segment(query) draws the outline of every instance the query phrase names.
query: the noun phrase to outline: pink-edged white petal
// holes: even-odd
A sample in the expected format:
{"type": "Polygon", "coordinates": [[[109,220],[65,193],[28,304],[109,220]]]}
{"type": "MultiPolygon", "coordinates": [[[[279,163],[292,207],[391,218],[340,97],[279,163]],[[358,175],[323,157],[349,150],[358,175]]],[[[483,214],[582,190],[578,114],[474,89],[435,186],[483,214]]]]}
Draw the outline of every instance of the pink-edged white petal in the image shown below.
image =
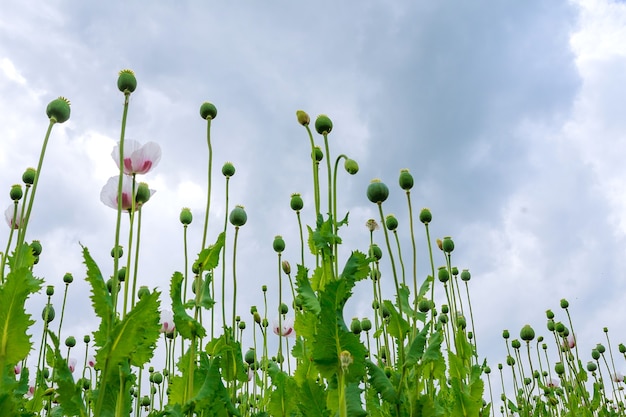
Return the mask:
{"type": "MultiPolygon", "coordinates": [[[[126,140],[124,143],[124,153],[123,157],[124,173],[128,175],[137,174],[146,174],[159,163],[162,153],[160,146],[154,142],[149,142],[143,145],[136,141],[132,140],[126,140]]],[[[119,167],[120,159],[120,154],[119,143],[114,148],[111,155],[113,159],[119,167]]]]}
{"type": "MultiPolygon", "coordinates": [[[[115,176],[110,178],[101,190],[100,199],[106,205],[117,210],[118,206],[118,192],[119,176],[115,176]]],[[[132,193],[132,178],[127,176],[123,176],[122,181],[122,210],[127,211],[131,210],[132,206],[132,201],[131,197],[132,193]]],[[[150,189],[150,197],[154,194],[156,190],[150,189]]],[[[140,206],[136,204],[136,209],[140,206]]],[[[136,189],[138,185],[136,184],[136,189]]]]}
{"type": "Polygon", "coordinates": [[[75,358],[69,358],[68,365],[70,372],[73,373],[76,367],[77,361],[75,358]]]}
{"type": "Polygon", "coordinates": [[[163,333],[172,333],[175,329],[175,325],[173,319],[173,314],[171,311],[167,310],[162,310],[161,313],[161,327],[160,331],[163,333]]]}
{"type": "Polygon", "coordinates": [[[14,229],[18,229],[21,224],[21,213],[22,209],[21,202],[18,202],[17,207],[17,214],[16,216],[16,206],[13,202],[5,211],[5,219],[9,227],[14,229]],[[15,221],[14,217],[18,219],[15,221]]]}
{"type": "Polygon", "coordinates": [[[281,320],[281,324],[279,327],[279,321],[274,319],[273,323],[273,332],[277,335],[284,337],[295,337],[294,320],[293,318],[285,318],[281,320]]]}

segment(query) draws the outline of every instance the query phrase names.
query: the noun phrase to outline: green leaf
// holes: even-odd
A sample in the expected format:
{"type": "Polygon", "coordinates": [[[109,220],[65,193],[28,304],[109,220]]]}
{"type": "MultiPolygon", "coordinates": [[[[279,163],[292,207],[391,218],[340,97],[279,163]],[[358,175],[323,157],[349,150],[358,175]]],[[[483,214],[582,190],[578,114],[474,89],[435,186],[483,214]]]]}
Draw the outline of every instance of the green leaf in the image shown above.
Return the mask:
{"type": "Polygon", "coordinates": [[[345,388],[345,394],[347,410],[347,415],[351,417],[364,417],[369,414],[362,408],[361,395],[362,390],[359,387],[358,382],[354,382],[349,384],[345,388]]]}
{"type": "Polygon", "coordinates": [[[298,385],[297,394],[298,401],[297,406],[304,417],[327,417],[330,415],[330,411],[326,406],[326,392],[324,388],[314,380],[309,378],[305,378],[302,383],[298,385]]]}
{"type": "Polygon", "coordinates": [[[370,264],[365,254],[358,251],[354,251],[351,255],[347,261],[341,274],[341,277],[353,281],[351,282],[356,282],[368,277],[370,272],[370,264]]]}
{"type": "Polygon", "coordinates": [[[119,364],[123,364],[130,359],[130,365],[141,367],[151,359],[160,333],[159,292],[154,291],[142,297],[132,310],[120,321],[113,327],[109,341],[96,353],[96,361],[100,369],[104,369],[106,364],[115,367],[119,364]]]}
{"type": "Polygon", "coordinates": [[[429,326],[425,325],[423,329],[418,333],[411,343],[406,357],[404,366],[408,368],[415,365],[422,357],[426,345],[427,335],[429,330],[429,326]]]}
{"type": "Polygon", "coordinates": [[[92,258],[87,248],[83,246],[83,255],[84,263],[87,268],[87,275],[86,280],[91,284],[91,295],[92,305],[95,313],[101,320],[98,330],[94,332],[94,342],[96,346],[101,347],[107,343],[112,319],[115,317],[113,309],[113,301],[100,270],[95,262],[92,258]]]}
{"type": "Polygon", "coordinates": [[[296,389],[296,383],[294,379],[281,370],[273,363],[271,363],[268,372],[269,375],[272,380],[272,385],[274,388],[270,394],[270,400],[268,406],[268,411],[271,416],[291,416],[297,412],[298,399],[296,389]]]}
{"type": "Polygon", "coordinates": [[[242,357],[241,346],[238,341],[233,340],[230,332],[226,332],[216,339],[215,338],[208,343],[205,350],[211,357],[221,357],[222,359],[223,378],[227,381],[232,381],[237,380],[241,382],[246,382],[248,379],[242,357]]]}
{"type": "MultiPolygon", "coordinates": [[[[205,279],[203,281],[200,295],[198,305],[206,309],[211,309],[215,305],[215,301],[212,297],[211,290],[211,283],[214,275],[210,272],[205,275],[205,279]]],[[[194,304],[195,307],[195,301],[194,304]]]]}
{"type": "Polygon", "coordinates": [[[369,360],[365,361],[370,377],[370,382],[372,386],[381,396],[384,401],[395,404],[398,400],[397,393],[391,382],[382,369],[369,360]]]}
{"type": "Polygon", "coordinates": [[[0,369],[4,369],[6,365],[14,366],[28,355],[32,347],[31,336],[27,334],[28,329],[35,322],[31,319],[31,315],[26,313],[25,304],[30,295],[36,292],[41,288],[43,281],[35,278],[27,268],[22,268],[10,272],[6,277],[4,284],[0,286],[0,369]]]}
{"type": "Polygon", "coordinates": [[[410,330],[410,326],[408,322],[400,315],[393,304],[388,300],[384,300],[383,303],[388,310],[390,314],[389,319],[387,326],[387,330],[390,335],[398,340],[401,344],[405,337],[410,330]]]}
{"type": "Polygon", "coordinates": [[[319,315],[320,309],[319,302],[309,281],[308,276],[308,271],[303,265],[298,265],[298,271],[296,275],[296,289],[298,293],[302,299],[304,306],[307,310],[319,315]]]}
{"type": "Polygon", "coordinates": [[[181,299],[182,295],[181,289],[184,278],[180,272],[175,272],[171,280],[170,290],[170,294],[172,302],[173,319],[177,330],[183,338],[190,340],[195,336],[204,337],[206,333],[205,330],[199,322],[187,314],[187,313],[181,299]]]}
{"type": "Polygon", "coordinates": [[[207,248],[203,249],[198,255],[198,257],[194,264],[200,272],[209,271],[215,269],[219,263],[220,253],[224,245],[225,239],[225,235],[222,231],[219,235],[215,243],[207,248]]]}
{"type": "Polygon", "coordinates": [[[64,416],[87,416],[87,411],[82,398],[82,392],[81,388],[75,384],[72,374],[68,366],[67,362],[62,356],[60,351],[58,338],[49,330],[48,334],[54,346],[54,381],[57,385],[56,392],[57,396],[55,399],[60,405],[64,416]]]}
{"type": "Polygon", "coordinates": [[[194,386],[201,385],[195,396],[189,400],[187,405],[194,404],[197,410],[203,410],[203,415],[210,416],[222,416],[226,417],[230,415],[239,416],[240,414],[234,406],[227,390],[222,381],[222,376],[219,371],[221,366],[221,356],[211,359],[204,353],[200,353],[200,363],[196,373],[202,378],[202,384],[194,384],[194,386]]]}

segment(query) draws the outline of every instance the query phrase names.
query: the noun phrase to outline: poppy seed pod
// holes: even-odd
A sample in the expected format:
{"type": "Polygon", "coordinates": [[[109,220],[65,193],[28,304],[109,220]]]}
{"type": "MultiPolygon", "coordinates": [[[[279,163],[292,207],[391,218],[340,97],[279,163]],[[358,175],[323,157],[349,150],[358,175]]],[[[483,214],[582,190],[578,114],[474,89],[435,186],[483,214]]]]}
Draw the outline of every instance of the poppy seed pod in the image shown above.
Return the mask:
{"type": "Polygon", "coordinates": [[[563,363],[564,362],[557,362],[555,365],[555,372],[559,375],[563,375],[565,371],[565,367],[563,363]]]}
{"type": "Polygon", "coordinates": [[[54,286],[50,285],[49,284],[46,288],[46,294],[48,297],[52,297],[50,296],[54,295],[54,286]]]}
{"type": "Polygon", "coordinates": [[[357,335],[361,333],[362,329],[361,327],[361,323],[359,319],[355,317],[355,318],[352,319],[350,325],[350,329],[352,333],[357,335]]]}
{"type": "Polygon", "coordinates": [[[68,272],[63,277],[63,279],[64,283],[69,284],[73,282],[73,276],[72,274],[68,272]]]}
{"type": "Polygon", "coordinates": [[[279,235],[275,237],[273,243],[273,249],[276,251],[274,252],[280,253],[284,251],[285,247],[285,242],[281,236],[279,235]]]}
{"type": "Polygon", "coordinates": [[[312,157],[313,157],[316,162],[319,162],[323,160],[323,152],[319,146],[315,146],[312,157]]]}
{"type": "Polygon", "coordinates": [[[10,196],[11,200],[15,201],[19,201],[23,196],[23,191],[21,185],[17,184],[11,187],[10,192],[10,196]]]}
{"type": "Polygon", "coordinates": [[[240,227],[244,225],[247,221],[247,215],[242,205],[237,205],[231,212],[229,218],[230,223],[234,226],[236,227],[240,227]]]}
{"type": "Polygon", "coordinates": [[[234,165],[230,162],[226,162],[222,167],[222,174],[226,177],[228,178],[232,177],[235,173],[235,169],[234,165]]]}
{"type": "Polygon", "coordinates": [[[535,332],[533,328],[529,325],[527,324],[528,325],[524,325],[520,332],[520,338],[524,341],[528,342],[532,341],[535,337],[535,332]]]}
{"type": "Polygon", "coordinates": [[[42,246],[39,240],[33,240],[30,245],[30,247],[34,256],[39,256],[42,252],[42,246]]]}
{"type": "Polygon", "coordinates": [[[461,272],[460,276],[462,281],[466,281],[466,282],[470,280],[471,279],[471,275],[469,271],[470,270],[465,269],[461,272]]]}
{"type": "Polygon", "coordinates": [[[450,275],[446,267],[439,267],[438,272],[438,278],[440,282],[445,283],[449,280],[450,276],[450,275]]]}
{"type": "Polygon", "coordinates": [[[369,255],[369,256],[373,258],[377,261],[379,261],[382,257],[382,251],[378,245],[374,244],[372,244],[371,246],[370,244],[369,255]]]}
{"type": "Polygon", "coordinates": [[[46,109],[46,113],[51,122],[58,123],[63,123],[69,119],[71,113],[69,100],[63,97],[59,97],[49,103],[46,109]]]}
{"type": "Polygon", "coordinates": [[[150,291],[148,287],[146,286],[141,286],[139,289],[137,294],[138,298],[138,299],[142,299],[145,295],[146,296],[150,295],[150,291]]]}
{"type": "Polygon", "coordinates": [[[362,330],[367,332],[367,331],[371,330],[372,326],[372,325],[371,321],[367,318],[365,318],[361,320],[361,328],[362,330]]]}
{"type": "Polygon", "coordinates": [[[431,310],[432,305],[430,300],[426,299],[421,299],[418,303],[418,310],[423,313],[425,313],[431,310]]]}
{"type": "Polygon", "coordinates": [[[28,187],[28,185],[32,185],[36,176],[36,170],[33,168],[27,168],[23,174],[22,176],[22,180],[28,187]]]}
{"type": "Polygon", "coordinates": [[[286,303],[281,303],[279,307],[279,313],[282,315],[288,314],[289,308],[286,303]]]}
{"type": "Polygon", "coordinates": [[[44,322],[49,323],[53,321],[55,317],[55,311],[52,305],[47,303],[42,312],[42,318],[44,322]]]}
{"type": "Polygon", "coordinates": [[[429,224],[432,220],[432,215],[429,209],[425,208],[423,209],[422,209],[419,215],[419,220],[424,224],[429,224]]]}
{"type": "Polygon", "coordinates": [[[290,204],[291,209],[295,211],[300,211],[303,207],[303,200],[300,194],[299,193],[295,193],[291,195],[290,204]]]}
{"type": "Polygon", "coordinates": [[[454,249],[454,243],[451,238],[452,237],[446,236],[448,237],[444,237],[442,243],[442,250],[447,253],[451,253],[454,249]]]}
{"type": "Polygon", "coordinates": [[[254,348],[250,348],[245,354],[244,356],[244,360],[247,364],[251,365],[255,363],[256,358],[255,357],[255,350],[254,348]]]}
{"type": "Polygon", "coordinates": [[[387,217],[386,215],[385,222],[386,228],[391,231],[393,231],[397,229],[398,225],[398,221],[396,217],[392,215],[388,215],[387,217]]]}
{"type": "Polygon", "coordinates": [[[561,298],[560,303],[561,308],[566,309],[569,307],[569,304],[567,300],[566,299],[562,299],[561,298]]]}
{"type": "Polygon", "coordinates": [[[300,124],[304,126],[308,126],[310,122],[310,118],[308,114],[305,111],[301,110],[297,110],[296,113],[297,119],[300,124]]]}
{"type": "Polygon", "coordinates": [[[66,347],[68,347],[70,348],[75,346],[76,344],[76,339],[72,336],[70,336],[66,338],[65,343],[66,347]]]}
{"type": "Polygon", "coordinates": [[[119,72],[117,83],[118,89],[125,94],[134,92],[137,86],[137,81],[135,75],[133,71],[129,69],[124,69],[119,72]]]}
{"type": "Polygon", "coordinates": [[[597,364],[595,362],[591,361],[590,360],[587,364],[587,370],[590,372],[595,372],[597,369],[597,364]]]}
{"type": "Polygon", "coordinates": [[[351,175],[355,175],[359,170],[359,166],[357,162],[355,160],[351,159],[346,159],[344,163],[344,167],[347,172],[351,175]]]}
{"type": "Polygon", "coordinates": [[[328,116],[322,114],[318,116],[315,122],[315,128],[318,133],[323,135],[324,134],[329,134],[332,130],[333,126],[332,122],[328,116]]]}
{"type": "Polygon", "coordinates": [[[385,201],[388,197],[389,191],[388,187],[378,179],[373,179],[370,183],[367,189],[367,197],[371,202],[376,204],[380,204],[385,201]]]}
{"type": "Polygon", "coordinates": [[[217,110],[215,105],[209,102],[205,102],[201,105],[200,110],[200,114],[202,118],[202,119],[206,120],[211,119],[215,119],[217,114],[217,110]]]}
{"type": "Polygon", "coordinates": [[[403,190],[408,191],[412,188],[414,184],[414,180],[412,176],[409,172],[408,169],[402,169],[400,172],[399,180],[399,184],[400,186],[403,190]]]}
{"type": "Polygon", "coordinates": [[[116,258],[121,258],[123,255],[123,247],[118,245],[111,250],[111,257],[116,258]]]}
{"type": "Polygon", "coordinates": [[[182,209],[179,218],[181,223],[186,226],[187,225],[191,224],[193,217],[190,209],[186,207],[182,209]]]}

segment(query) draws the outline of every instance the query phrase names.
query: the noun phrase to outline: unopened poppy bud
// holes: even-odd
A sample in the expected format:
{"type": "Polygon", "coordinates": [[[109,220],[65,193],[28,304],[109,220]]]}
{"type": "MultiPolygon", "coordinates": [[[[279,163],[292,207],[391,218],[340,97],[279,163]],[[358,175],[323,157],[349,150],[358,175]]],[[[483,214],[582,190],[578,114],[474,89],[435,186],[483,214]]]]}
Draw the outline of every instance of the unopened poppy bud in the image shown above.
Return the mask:
{"type": "Polygon", "coordinates": [[[432,220],[432,215],[429,209],[425,208],[423,209],[422,209],[419,215],[419,220],[424,224],[429,224],[432,220]]]}
{"type": "Polygon", "coordinates": [[[436,240],[436,244],[439,249],[443,251],[443,243],[441,239],[437,238],[436,240]]]}
{"type": "Polygon", "coordinates": [[[626,345],[625,345],[622,343],[621,342],[618,346],[619,352],[623,354],[626,353],[626,345]]]}
{"type": "Polygon", "coordinates": [[[236,227],[240,227],[244,225],[247,221],[247,215],[242,205],[237,205],[231,212],[229,218],[231,224],[236,227]]]}
{"type": "Polygon", "coordinates": [[[299,193],[295,193],[291,195],[290,204],[291,209],[295,211],[300,211],[303,207],[303,201],[300,194],[299,193]]]}
{"type": "Polygon", "coordinates": [[[389,214],[391,215],[386,216],[385,221],[385,225],[388,230],[392,231],[396,230],[398,226],[398,222],[397,218],[393,215],[389,214]]]}
{"type": "Polygon", "coordinates": [[[286,260],[283,260],[281,264],[282,269],[285,274],[289,275],[291,271],[290,263],[286,260]]]}
{"type": "Polygon", "coordinates": [[[446,314],[441,314],[438,319],[440,323],[446,324],[448,321],[448,315],[446,314]]]}
{"type": "Polygon", "coordinates": [[[261,317],[257,310],[253,314],[253,318],[256,323],[259,324],[261,323],[261,317]]]}
{"type": "Polygon", "coordinates": [[[524,325],[520,332],[520,338],[524,341],[528,342],[532,341],[535,337],[535,332],[531,326],[527,324],[528,325],[524,325]]]}
{"type": "Polygon", "coordinates": [[[318,116],[315,122],[315,128],[317,132],[318,133],[323,135],[325,134],[329,134],[332,130],[333,126],[332,122],[328,116],[322,114],[318,116]]]}
{"type": "Polygon", "coordinates": [[[181,223],[186,226],[192,223],[193,217],[190,209],[186,207],[183,207],[181,211],[179,218],[181,223]]]}
{"type": "Polygon", "coordinates": [[[151,405],[151,401],[149,396],[148,395],[144,395],[141,400],[141,406],[144,407],[148,407],[151,405]]]}
{"type": "Polygon", "coordinates": [[[279,307],[279,313],[282,315],[284,315],[288,313],[289,309],[286,303],[281,303],[279,307]]]}
{"type": "Polygon", "coordinates": [[[211,120],[216,118],[217,112],[216,106],[209,102],[205,102],[201,105],[200,110],[200,114],[202,118],[202,119],[206,120],[211,119],[211,120]]]}
{"type": "Polygon", "coordinates": [[[111,250],[111,257],[120,259],[123,255],[123,247],[118,245],[111,250]]]}
{"type": "Polygon", "coordinates": [[[414,180],[412,176],[407,169],[402,169],[400,172],[399,180],[399,184],[402,189],[406,191],[410,190],[413,186],[414,184],[414,180]]]}
{"type": "Polygon", "coordinates": [[[269,326],[269,322],[267,318],[263,318],[261,322],[261,326],[264,328],[267,328],[269,326]]]}
{"type": "Polygon", "coordinates": [[[381,309],[382,315],[383,318],[388,318],[390,315],[391,314],[388,308],[384,305],[383,304],[381,309]]]}
{"type": "Polygon", "coordinates": [[[119,72],[117,83],[118,88],[120,92],[127,93],[131,93],[135,91],[137,86],[137,81],[135,75],[133,71],[129,69],[124,69],[119,72]]]}
{"type": "Polygon", "coordinates": [[[389,194],[389,190],[387,186],[378,179],[373,179],[370,183],[367,189],[367,197],[372,203],[379,204],[383,202],[387,199],[389,194]]]}
{"type": "Polygon", "coordinates": [[[72,336],[70,336],[66,338],[65,343],[66,347],[68,347],[70,348],[75,346],[76,344],[76,339],[72,336]]]}
{"type": "Polygon", "coordinates": [[[233,176],[234,176],[236,170],[235,169],[234,165],[230,162],[226,162],[222,167],[222,173],[225,177],[229,178],[233,176]]]}
{"type": "Polygon", "coordinates": [[[145,296],[148,296],[150,293],[150,291],[148,287],[146,286],[140,286],[140,287],[137,294],[139,299],[141,299],[145,296]]]}
{"type": "Polygon", "coordinates": [[[36,176],[36,170],[33,168],[27,168],[23,174],[22,177],[22,181],[28,186],[33,184],[36,176]]]}
{"type": "Polygon", "coordinates": [[[569,304],[567,300],[566,299],[562,299],[561,298],[560,303],[561,308],[566,309],[569,307],[569,304]]]}
{"type": "Polygon", "coordinates": [[[59,97],[49,103],[46,109],[46,113],[51,122],[58,123],[63,123],[69,119],[71,113],[69,100],[63,97],[59,97]]]}
{"type": "Polygon", "coordinates": [[[49,323],[53,321],[55,317],[55,311],[52,305],[47,303],[42,312],[42,318],[44,322],[49,323]]]}
{"type": "Polygon", "coordinates": [[[313,152],[312,156],[316,162],[319,162],[323,160],[323,152],[319,146],[315,146],[313,152]]]}
{"type": "Polygon", "coordinates": [[[73,276],[72,274],[68,272],[69,273],[64,274],[63,279],[64,283],[69,284],[73,282],[73,276]]]}
{"type": "Polygon", "coordinates": [[[367,332],[371,330],[372,326],[372,325],[371,321],[367,318],[363,318],[361,321],[361,328],[362,330],[367,332]]]}
{"type": "Polygon", "coordinates": [[[446,267],[439,267],[438,272],[438,278],[440,282],[444,283],[448,281],[450,277],[449,273],[446,267]]]}
{"type": "Polygon", "coordinates": [[[465,269],[461,272],[460,276],[462,281],[466,281],[466,282],[470,280],[471,279],[471,275],[469,271],[470,270],[465,269]]]}
{"type": "Polygon", "coordinates": [[[352,333],[358,335],[362,331],[361,324],[360,320],[356,317],[352,319],[350,325],[350,329],[352,333]]]}
{"type": "MultiPolygon", "coordinates": [[[[106,283],[107,289],[109,293],[112,293],[113,289],[113,281],[112,279],[108,279],[106,283]]],[[[120,288],[119,281],[117,287],[117,292],[119,292],[120,288]]]]}
{"type": "Polygon", "coordinates": [[[34,256],[39,256],[42,252],[42,246],[39,240],[33,240],[30,245],[30,247],[34,256]]]}
{"type": "Polygon", "coordinates": [[[21,185],[17,184],[11,187],[10,192],[10,196],[11,200],[15,201],[19,201],[23,196],[23,191],[21,185]]]}
{"type": "Polygon", "coordinates": [[[136,193],[136,197],[135,199],[137,204],[140,205],[144,204],[150,200],[151,196],[151,192],[148,186],[148,184],[144,182],[140,182],[138,185],[136,193]]]}
{"type": "Polygon", "coordinates": [[[369,252],[369,256],[373,258],[378,261],[382,258],[382,251],[379,246],[375,244],[371,244],[370,247],[369,252]]]}
{"type": "Polygon", "coordinates": [[[46,288],[46,295],[50,297],[54,294],[54,286],[50,285],[49,284],[46,288]]]}
{"type": "Polygon", "coordinates": [[[282,253],[284,251],[285,247],[285,242],[283,238],[279,235],[276,235],[273,242],[273,247],[274,251],[278,253],[282,253]]]}
{"type": "Polygon", "coordinates": [[[297,110],[296,113],[297,118],[298,122],[299,123],[304,126],[308,126],[310,122],[310,118],[308,114],[305,111],[301,110],[297,110]]]}
{"type": "Polygon", "coordinates": [[[454,243],[451,238],[451,237],[448,236],[443,238],[442,246],[442,250],[447,253],[451,253],[454,249],[454,243]]]}
{"type": "Polygon", "coordinates": [[[359,170],[359,166],[357,162],[355,160],[351,159],[346,159],[344,163],[344,167],[347,172],[351,175],[355,175],[359,170]]]}
{"type": "Polygon", "coordinates": [[[487,365],[486,364],[483,368],[483,372],[488,375],[489,374],[491,373],[491,368],[487,365]]]}

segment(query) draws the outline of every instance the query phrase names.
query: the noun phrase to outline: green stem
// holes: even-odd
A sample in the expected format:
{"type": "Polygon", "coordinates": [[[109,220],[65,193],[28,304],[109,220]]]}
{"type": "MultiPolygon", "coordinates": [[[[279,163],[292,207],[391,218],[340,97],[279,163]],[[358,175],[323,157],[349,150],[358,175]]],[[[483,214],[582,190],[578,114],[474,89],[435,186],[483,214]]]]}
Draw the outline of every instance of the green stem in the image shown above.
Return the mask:
{"type": "MultiPolygon", "coordinates": [[[[1,283],[4,284],[4,274],[6,261],[10,248],[15,228],[11,225],[9,236],[6,247],[5,251],[2,255],[2,264],[0,269],[0,273],[1,283]]],[[[19,206],[18,201],[14,201],[14,211],[13,215],[14,223],[17,218],[18,206],[19,206]]],[[[19,231],[18,234],[19,236],[19,231]]]]}
{"type": "MultiPolygon", "coordinates": [[[[133,274],[133,280],[131,298],[131,309],[135,306],[136,298],[136,288],[138,275],[139,255],[140,241],[141,231],[141,227],[142,211],[140,206],[137,212],[138,216],[137,223],[137,233],[135,245],[135,254],[133,274]]],[[[129,248],[130,251],[130,245],[129,248]]]]}
{"type": "MultiPolygon", "coordinates": [[[[224,244],[222,254],[222,308],[223,328],[226,328],[225,296],[226,280],[226,236],[228,220],[229,206],[229,181],[230,177],[226,177],[225,192],[225,213],[223,230],[224,236],[224,244]]],[[[212,331],[211,335],[213,336],[214,309],[212,309],[212,326],[211,324],[212,331]]]]}
{"type": "Polygon", "coordinates": [[[301,220],[300,211],[296,212],[299,228],[300,237],[301,245],[301,264],[303,267],[305,266],[304,261],[304,246],[303,229],[301,220]]]}
{"type": "MultiPolygon", "coordinates": [[[[425,228],[428,247],[429,257],[431,269],[431,296],[430,298],[433,303],[431,313],[434,318],[435,307],[434,306],[434,292],[435,284],[434,286],[435,274],[434,260],[433,257],[432,244],[429,231],[429,227],[428,223],[425,223],[425,228]]],[[[431,320],[431,325],[430,334],[434,333],[434,320],[431,320]]]]}
{"type": "Polygon", "coordinates": [[[212,167],[212,149],[210,131],[212,118],[208,117],[207,120],[207,134],[208,156],[208,171],[207,182],[208,186],[207,193],[207,202],[206,207],[202,245],[201,250],[205,249],[207,232],[208,228],[210,207],[211,197],[211,189],[212,167]]]}
{"type": "Polygon", "coordinates": [[[319,180],[318,163],[315,157],[315,145],[312,133],[308,125],[305,125],[310,140],[311,146],[311,153],[313,173],[314,187],[315,215],[316,214],[315,218],[318,219],[320,212],[320,195],[319,180]]]}
{"type": "Polygon", "coordinates": [[[237,288],[236,269],[236,252],[238,237],[239,227],[236,225],[235,230],[233,249],[233,262],[232,266],[233,280],[233,293],[232,316],[232,327],[234,332],[235,327],[236,307],[237,288]]]}

